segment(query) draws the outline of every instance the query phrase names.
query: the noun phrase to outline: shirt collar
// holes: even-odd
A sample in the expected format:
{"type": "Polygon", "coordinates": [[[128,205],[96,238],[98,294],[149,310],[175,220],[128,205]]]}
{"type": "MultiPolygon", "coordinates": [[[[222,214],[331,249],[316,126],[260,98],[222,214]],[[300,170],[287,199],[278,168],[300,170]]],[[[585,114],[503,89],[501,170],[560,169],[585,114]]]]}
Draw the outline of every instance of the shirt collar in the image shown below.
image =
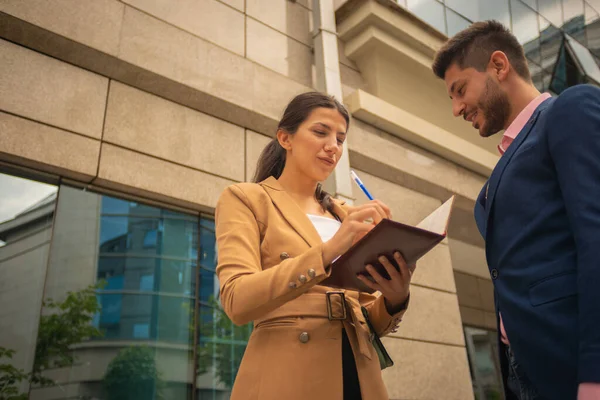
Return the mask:
{"type": "Polygon", "coordinates": [[[535,111],[539,106],[539,105],[552,96],[548,93],[542,93],[534,99],[522,110],[511,124],[505,131],[503,135],[499,150],[502,155],[504,151],[506,151],[508,147],[524,127],[527,122],[532,116],[535,111]]]}

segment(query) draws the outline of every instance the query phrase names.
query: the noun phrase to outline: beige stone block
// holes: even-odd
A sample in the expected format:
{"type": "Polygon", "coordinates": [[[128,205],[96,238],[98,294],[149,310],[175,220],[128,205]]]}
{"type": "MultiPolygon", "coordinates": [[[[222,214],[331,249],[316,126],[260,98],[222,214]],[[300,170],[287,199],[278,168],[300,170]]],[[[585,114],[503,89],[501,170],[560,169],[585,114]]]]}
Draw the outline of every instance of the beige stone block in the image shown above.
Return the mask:
{"type": "Polygon", "coordinates": [[[494,287],[492,281],[489,279],[484,279],[478,278],[478,283],[479,289],[482,308],[487,311],[491,312],[495,311],[494,294],[494,287]]]}
{"type": "Polygon", "coordinates": [[[2,0],[0,4],[1,11],[53,32],[111,55],[116,55],[118,47],[124,6],[122,2],[115,0],[20,0],[2,0]]]}
{"type": "Polygon", "coordinates": [[[247,15],[290,37],[303,43],[308,46],[312,45],[311,29],[310,24],[310,16],[311,12],[305,7],[295,2],[287,0],[246,0],[246,11],[247,15]]]}
{"type": "Polygon", "coordinates": [[[485,328],[496,331],[498,330],[497,318],[495,312],[484,312],[484,328],[485,328]]]}
{"type": "Polygon", "coordinates": [[[474,327],[486,327],[486,322],[485,315],[484,311],[464,306],[460,306],[460,312],[463,325],[473,326],[474,327]]]}
{"type": "Polygon", "coordinates": [[[457,299],[456,295],[431,289],[414,286],[411,286],[411,298],[409,308],[400,324],[397,332],[391,335],[398,337],[457,345],[464,345],[464,341],[461,318],[457,299]]]}
{"type": "Polygon", "coordinates": [[[358,71],[351,68],[341,63],[340,64],[340,73],[344,98],[350,95],[353,91],[357,89],[361,89],[366,90],[367,86],[361,75],[358,71]]]}
{"type": "Polygon", "coordinates": [[[312,86],[312,55],[309,47],[289,38],[283,34],[263,24],[252,19],[248,18],[246,26],[247,34],[246,38],[247,52],[247,58],[257,62],[262,65],[299,82],[307,86],[312,86]]]}
{"type": "Polygon", "coordinates": [[[245,0],[216,0],[222,3],[226,4],[242,12],[245,12],[245,0]]]}
{"type": "MultiPolygon", "coordinates": [[[[442,204],[439,200],[380,178],[359,169],[354,169],[359,176],[372,195],[387,205],[391,209],[393,219],[399,222],[414,225],[418,223],[442,204]]],[[[352,184],[353,195],[356,199],[355,204],[363,204],[369,201],[368,199],[357,185],[352,184]]]]}
{"type": "Polygon", "coordinates": [[[454,281],[454,277],[451,260],[448,247],[446,244],[441,243],[434,248],[417,262],[417,267],[412,277],[412,283],[436,289],[440,289],[450,292],[456,292],[454,281]]]}
{"type": "Polygon", "coordinates": [[[244,129],[232,124],[133,88],[113,81],[110,89],[103,140],[140,152],[158,157],[238,181],[244,181],[244,129]]]}
{"type": "Polygon", "coordinates": [[[124,2],[164,21],[218,45],[240,55],[244,56],[244,14],[226,5],[215,0],[179,0],[175,3],[171,0],[156,0],[152,1],[142,0],[123,0],[124,2]]]}
{"type": "Polygon", "coordinates": [[[266,146],[272,139],[271,138],[246,129],[246,181],[251,181],[254,175],[256,168],[257,163],[261,153],[266,146]]]}
{"type": "Polygon", "coordinates": [[[0,109],[41,122],[100,139],[107,94],[108,79],[0,39],[0,109]]]}
{"type": "Polygon", "coordinates": [[[342,40],[338,38],[338,57],[340,61],[340,63],[356,71],[359,71],[359,69],[355,62],[349,59],[346,55],[344,50],[345,46],[345,44],[342,40]]]}
{"type": "Polygon", "coordinates": [[[0,159],[21,165],[39,169],[69,177],[85,180],[95,175],[97,168],[100,145],[99,141],[61,130],[8,114],[0,112],[0,159]]]}
{"type": "Polygon", "coordinates": [[[392,338],[384,338],[383,342],[396,365],[383,371],[383,376],[390,399],[469,400],[473,399],[473,393],[466,350],[464,347],[428,343],[392,338]]]}
{"type": "MultiPolygon", "coordinates": [[[[408,176],[403,178],[418,187],[422,185],[423,191],[430,190],[426,185],[435,185],[474,202],[486,180],[483,176],[474,173],[432,153],[382,131],[373,126],[360,121],[354,118],[348,136],[348,148],[364,157],[371,159],[399,171],[408,176]]],[[[421,191],[420,187],[415,189],[421,191]]]]}
{"type": "Polygon", "coordinates": [[[455,271],[454,274],[459,303],[465,306],[478,309],[483,309],[481,298],[479,293],[479,289],[477,280],[478,278],[455,271]]]}
{"type": "MultiPolygon", "coordinates": [[[[275,122],[273,129],[274,131],[287,105],[297,94],[315,90],[300,83],[292,80],[287,77],[277,73],[256,63],[252,63],[254,68],[252,87],[254,99],[253,107],[263,113],[272,117],[275,122]]],[[[259,132],[269,135],[275,133],[271,130],[259,132]]]]}
{"type": "Polygon", "coordinates": [[[171,199],[206,208],[214,208],[219,197],[223,190],[235,182],[179,165],[104,143],[102,149],[98,179],[94,183],[111,188],[128,191],[134,194],[140,193],[156,199],[171,199]]]}
{"type": "MultiPolygon", "coordinates": [[[[183,31],[128,7],[125,12],[120,57],[124,60],[168,78],[242,107],[253,110],[262,104],[255,104],[257,80],[256,65],[241,57],[183,31]]],[[[281,85],[283,94],[290,85],[286,82],[281,85]]],[[[272,73],[267,76],[268,81],[277,74],[272,73]]],[[[273,87],[278,87],[269,84],[270,93],[274,93],[273,87]]]]}
{"type": "Polygon", "coordinates": [[[487,262],[484,248],[467,243],[463,241],[450,238],[449,243],[450,251],[454,270],[486,279],[490,279],[490,274],[487,266],[487,262]]]}

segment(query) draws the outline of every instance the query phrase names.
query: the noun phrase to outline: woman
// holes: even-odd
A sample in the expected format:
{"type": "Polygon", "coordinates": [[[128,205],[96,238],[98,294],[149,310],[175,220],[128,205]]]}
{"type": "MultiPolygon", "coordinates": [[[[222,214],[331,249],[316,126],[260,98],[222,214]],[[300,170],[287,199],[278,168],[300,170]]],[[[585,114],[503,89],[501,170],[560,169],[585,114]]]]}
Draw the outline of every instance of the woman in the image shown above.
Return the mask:
{"type": "Polygon", "coordinates": [[[239,325],[254,321],[254,327],[234,385],[231,399],[340,400],[352,399],[377,400],[388,399],[377,354],[369,339],[369,329],[361,312],[361,306],[365,306],[377,335],[384,335],[396,328],[408,304],[411,272],[397,252],[395,262],[401,267],[398,272],[385,257],[380,260],[391,276],[390,280],[382,278],[371,266],[366,266],[374,281],[360,277],[366,285],[383,294],[378,296],[352,291],[341,291],[318,285],[331,274],[331,262],[384,218],[390,218],[389,208],[378,200],[356,207],[350,207],[333,199],[318,184],[329,176],[340,159],[349,124],[349,116],[344,106],[329,96],[313,92],[299,95],[290,102],[278,127],[277,136],[264,150],[258,162],[254,183],[243,183],[229,186],[220,197],[216,211],[216,233],[219,252],[217,272],[221,289],[221,301],[225,311],[234,323],[239,325]]]}

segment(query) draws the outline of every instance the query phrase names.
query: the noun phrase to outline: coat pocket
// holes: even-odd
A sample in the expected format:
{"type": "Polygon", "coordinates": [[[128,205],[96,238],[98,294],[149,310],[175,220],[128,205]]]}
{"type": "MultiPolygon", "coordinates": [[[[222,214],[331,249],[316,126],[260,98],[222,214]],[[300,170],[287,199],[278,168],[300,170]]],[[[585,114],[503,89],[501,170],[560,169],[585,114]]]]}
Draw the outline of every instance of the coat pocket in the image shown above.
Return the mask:
{"type": "Polygon", "coordinates": [[[532,284],[529,289],[529,298],[532,306],[537,306],[545,304],[569,297],[577,295],[577,276],[575,271],[571,271],[549,277],[541,281],[532,284]]]}
{"type": "Polygon", "coordinates": [[[280,318],[276,318],[262,321],[255,326],[255,329],[278,328],[276,327],[295,327],[298,323],[298,317],[282,317],[280,318]]]}

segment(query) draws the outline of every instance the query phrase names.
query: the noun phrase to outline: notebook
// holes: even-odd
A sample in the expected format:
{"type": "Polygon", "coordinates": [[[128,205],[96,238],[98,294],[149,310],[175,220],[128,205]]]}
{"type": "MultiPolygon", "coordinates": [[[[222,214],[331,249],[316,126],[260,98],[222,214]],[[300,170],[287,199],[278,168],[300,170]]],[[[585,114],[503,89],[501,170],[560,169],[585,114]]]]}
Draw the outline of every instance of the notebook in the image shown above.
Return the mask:
{"type": "Polygon", "coordinates": [[[385,278],[389,280],[389,276],[383,265],[378,262],[378,257],[383,254],[398,269],[393,257],[394,251],[399,251],[409,265],[413,264],[437,245],[446,237],[450,217],[455,197],[454,195],[416,226],[409,225],[387,219],[383,220],[361,239],[331,264],[332,271],[330,276],[319,285],[362,291],[370,293],[374,291],[357,278],[356,274],[370,275],[364,267],[370,263],[385,278]]]}

